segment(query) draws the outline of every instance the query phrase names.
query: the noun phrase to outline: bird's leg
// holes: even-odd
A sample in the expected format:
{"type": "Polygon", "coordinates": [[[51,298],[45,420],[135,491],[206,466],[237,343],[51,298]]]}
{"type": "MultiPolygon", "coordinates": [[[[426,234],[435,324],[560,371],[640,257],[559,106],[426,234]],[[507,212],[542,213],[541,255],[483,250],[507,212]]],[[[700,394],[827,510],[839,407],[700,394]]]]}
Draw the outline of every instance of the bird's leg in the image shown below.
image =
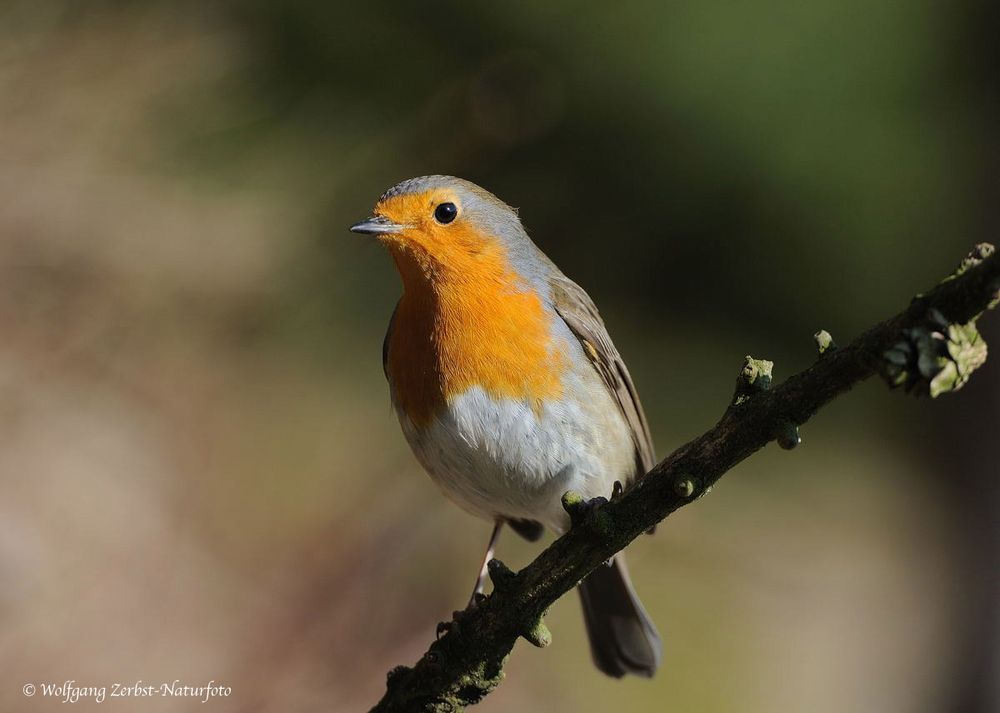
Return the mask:
{"type": "Polygon", "coordinates": [[[475,586],[465,611],[455,611],[451,622],[440,622],[437,626],[436,635],[438,639],[444,633],[457,628],[465,613],[474,608],[482,597],[486,578],[488,574],[488,563],[492,559],[502,526],[504,521],[497,519],[495,523],[480,569],[475,586]]]}
{"type": "Polygon", "coordinates": [[[503,523],[503,521],[498,519],[495,523],[481,566],[476,582],[475,587],[470,598],[469,606],[472,607],[476,604],[477,595],[482,595],[484,590],[486,578],[488,574],[488,563],[493,557],[495,549],[503,523]]]}

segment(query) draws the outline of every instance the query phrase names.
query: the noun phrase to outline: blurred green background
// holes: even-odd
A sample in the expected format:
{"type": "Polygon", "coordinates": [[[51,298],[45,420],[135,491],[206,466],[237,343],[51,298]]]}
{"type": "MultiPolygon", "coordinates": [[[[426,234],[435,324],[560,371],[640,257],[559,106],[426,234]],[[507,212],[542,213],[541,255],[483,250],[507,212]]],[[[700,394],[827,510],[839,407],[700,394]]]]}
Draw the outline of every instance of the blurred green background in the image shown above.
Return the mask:
{"type": "MultiPolygon", "coordinates": [[[[789,0],[593,3],[100,2],[0,2],[0,426],[0,710],[61,710],[59,700],[22,697],[24,682],[227,684],[231,698],[80,702],[81,710],[357,711],[376,702],[388,668],[417,659],[440,621],[464,602],[489,529],[443,499],[410,455],[390,408],[380,362],[381,338],[400,288],[390,261],[375,242],[346,232],[385,188],[413,174],[448,173],[472,179],[517,207],[536,242],[596,299],[642,393],[661,456],[713,424],[728,400],[743,354],[772,358],[780,379],[812,362],[812,333],[823,327],[844,342],[946,274],[975,242],[996,238],[999,214],[997,5],[985,1],[789,0]]],[[[632,577],[665,638],[665,663],[654,681],[604,679],[591,666],[575,596],[560,601],[547,619],[555,640],[544,652],[519,643],[503,686],[479,707],[484,711],[979,712],[1000,709],[1000,488],[996,477],[1000,366],[994,359],[958,395],[920,402],[869,382],[833,404],[803,429],[804,444],[792,454],[769,447],[629,551],[632,577]]],[[[538,547],[507,537],[499,555],[512,566],[526,564],[538,547]]],[[[1000,345],[996,316],[982,330],[1000,345]]]]}

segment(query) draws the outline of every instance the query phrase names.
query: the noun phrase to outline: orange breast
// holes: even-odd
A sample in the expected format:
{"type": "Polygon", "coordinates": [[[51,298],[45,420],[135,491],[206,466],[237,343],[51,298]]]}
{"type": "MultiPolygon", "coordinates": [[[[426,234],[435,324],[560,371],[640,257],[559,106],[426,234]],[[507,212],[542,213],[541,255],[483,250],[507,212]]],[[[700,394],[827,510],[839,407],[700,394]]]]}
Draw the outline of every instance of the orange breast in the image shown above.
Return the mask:
{"type": "Polygon", "coordinates": [[[406,249],[390,246],[404,283],[404,294],[398,306],[388,344],[386,369],[392,382],[396,403],[418,425],[426,424],[438,408],[471,387],[479,386],[494,397],[524,400],[537,410],[544,399],[557,397],[562,393],[561,376],[565,355],[553,346],[551,320],[538,296],[518,280],[510,268],[500,247],[488,246],[475,255],[453,255],[445,275],[428,276],[427,269],[406,249]]]}

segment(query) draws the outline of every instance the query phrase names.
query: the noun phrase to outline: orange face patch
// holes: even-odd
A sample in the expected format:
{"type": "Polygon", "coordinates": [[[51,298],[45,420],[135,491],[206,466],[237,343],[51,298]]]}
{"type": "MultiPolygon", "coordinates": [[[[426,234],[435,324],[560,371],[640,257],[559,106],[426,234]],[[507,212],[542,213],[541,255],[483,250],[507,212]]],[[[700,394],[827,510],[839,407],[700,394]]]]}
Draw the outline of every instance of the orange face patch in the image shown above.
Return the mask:
{"type": "Polygon", "coordinates": [[[403,280],[404,293],[396,312],[389,341],[386,366],[398,405],[418,425],[426,424],[437,409],[473,386],[480,386],[491,396],[527,401],[537,410],[545,399],[560,396],[564,355],[553,347],[550,318],[537,294],[517,275],[507,259],[505,247],[497,237],[484,234],[470,220],[464,220],[460,203],[446,189],[393,197],[376,206],[376,213],[408,227],[404,231],[381,237],[388,246],[403,280]],[[445,200],[459,205],[458,219],[446,226],[433,219],[434,206],[445,200]]]}
{"type": "Polygon", "coordinates": [[[461,202],[453,192],[446,189],[394,196],[381,201],[376,205],[375,214],[389,219],[394,223],[407,227],[401,232],[384,235],[379,238],[388,245],[395,255],[398,249],[408,252],[425,269],[444,269],[463,266],[458,263],[462,255],[476,252],[486,241],[483,236],[462,214],[461,202]],[[456,203],[460,215],[454,222],[444,225],[434,219],[434,207],[447,202],[456,203]]]}

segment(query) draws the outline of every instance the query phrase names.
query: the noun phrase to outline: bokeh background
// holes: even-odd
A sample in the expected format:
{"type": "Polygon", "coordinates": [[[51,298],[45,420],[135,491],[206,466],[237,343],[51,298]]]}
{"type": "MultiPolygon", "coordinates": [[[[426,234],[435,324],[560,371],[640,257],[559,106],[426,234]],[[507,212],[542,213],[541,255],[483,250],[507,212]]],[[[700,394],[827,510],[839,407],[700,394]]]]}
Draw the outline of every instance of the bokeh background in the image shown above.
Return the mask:
{"type": "MultiPolygon", "coordinates": [[[[21,695],[25,682],[226,684],[230,698],[79,702],[76,710],[358,711],[376,702],[388,668],[417,659],[440,621],[465,600],[489,528],[444,501],[410,455],[390,410],[380,362],[381,339],[400,288],[390,262],[376,243],[346,231],[387,187],[408,176],[447,172],[475,180],[517,207],[536,241],[596,298],[643,394],[661,456],[711,425],[725,406],[744,353],[773,358],[779,379],[810,364],[820,327],[844,342],[936,282],[977,242],[998,237],[997,5],[985,0],[786,0],[593,3],[349,3],[303,0],[202,3],[7,0],[0,10],[0,710],[64,710],[58,700],[21,695]]],[[[792,454],[769,447],[727,476],[712,493],[630,548],[632,574],[666,641],[664,666],[654,681],[604,679],[591,668],[575,596],[557,603],[548,619],[555,643],[544,652],[519,643],[503,686],[479,707],[484,711],[979,712],[1000,708],[1000,494],[997,463],[1000,363],[994,359],[957,395],[919,402],[871,381],[833,404],[803,429],[804,444],[792,454]]],[[[499,556],[522,566],[538,548],[507,537],[499,556]]],[[[1000,325],[993,315],[982,330],[1000,346],[1000,325]]]]}

